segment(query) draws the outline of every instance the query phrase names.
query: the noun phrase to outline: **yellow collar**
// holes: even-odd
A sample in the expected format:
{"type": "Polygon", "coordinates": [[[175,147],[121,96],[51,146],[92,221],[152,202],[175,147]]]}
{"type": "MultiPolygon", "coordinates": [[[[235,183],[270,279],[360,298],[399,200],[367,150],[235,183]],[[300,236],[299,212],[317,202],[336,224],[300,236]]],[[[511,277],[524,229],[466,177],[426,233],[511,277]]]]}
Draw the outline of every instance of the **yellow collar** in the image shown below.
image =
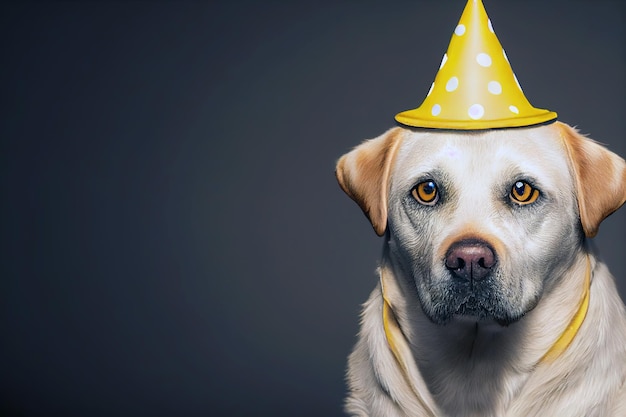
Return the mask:
{"type": "MultiPolygon", "coordinates": [[[[588,255],[585,277],[583,293],[577,310],[570,322],[563,332],[553,345],[540,359],[539,363],[550,363],[560,356],[570,345],[577,334],[587,314],[589,304],[591,277],[591,263],[588,255]]],[[[381,288],[383,300],[383,325],[386,338],[391,351],[405,373],[407,366],[398,348],[398,343],[403,343],[404,335],[400,328],[390,303],[385,293],[383,269],[381,267],[380,274],[381,288]]]]}

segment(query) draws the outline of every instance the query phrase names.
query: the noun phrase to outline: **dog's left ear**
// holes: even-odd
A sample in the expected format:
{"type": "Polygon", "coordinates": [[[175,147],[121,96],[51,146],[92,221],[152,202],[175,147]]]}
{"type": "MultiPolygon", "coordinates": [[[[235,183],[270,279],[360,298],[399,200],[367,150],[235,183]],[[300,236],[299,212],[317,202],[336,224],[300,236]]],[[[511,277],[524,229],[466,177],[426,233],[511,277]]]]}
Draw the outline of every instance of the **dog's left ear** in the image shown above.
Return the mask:
{"type": "Polygon", "coordinates": [[[604,219],[623,205],[626,201],[626,162],[619,156],[605,148],[596,142],[579,134],[575,129],[563,123],[556,122],[559,128],[570,158],[576,179],[576,189],[581,222],[585,233],[588,238],[596,235],[600,224],[604,219]]]}
{"type": "Polygon", "coordinates": [[[391,169],[403,134],[403,128],[393,128],[377,138],[366,141],[341,157],[337,164],[335,173],[340,186],[346,194],[358,204],[370,221],[376,233],[380,236],[384,235],[387,225],[387,202],[391,169]]]}

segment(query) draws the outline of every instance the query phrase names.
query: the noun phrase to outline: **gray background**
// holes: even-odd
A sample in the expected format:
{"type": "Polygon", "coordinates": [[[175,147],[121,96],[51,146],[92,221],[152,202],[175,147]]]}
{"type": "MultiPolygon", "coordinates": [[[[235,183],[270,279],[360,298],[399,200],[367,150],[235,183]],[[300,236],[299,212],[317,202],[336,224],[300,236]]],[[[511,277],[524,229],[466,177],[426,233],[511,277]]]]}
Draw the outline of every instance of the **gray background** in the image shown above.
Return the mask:
{"type": "MultiPolygon", "coordinates": [[[[345,359],[355,340],[360,306],[376,283],[374,272],[382,244],[356,205],[337,187],[333,173],[336,159],[365,138],[375,137],[394,124],[393,114],[420,104],[430,85],[465,3],[461,1],[331,2],[3,2],[0,12],[2,101],[0,166],[2,194],[0,285],[0,415],[116,415],[341,416],[345,359]]],[[[624,6],[620,1],[486,1],[487,12],[531,103],[551,110],[621,155],[626,156],[624,6]]],[[[605,220],[596,243],[626,295],[626,209],[605,220]]]]}

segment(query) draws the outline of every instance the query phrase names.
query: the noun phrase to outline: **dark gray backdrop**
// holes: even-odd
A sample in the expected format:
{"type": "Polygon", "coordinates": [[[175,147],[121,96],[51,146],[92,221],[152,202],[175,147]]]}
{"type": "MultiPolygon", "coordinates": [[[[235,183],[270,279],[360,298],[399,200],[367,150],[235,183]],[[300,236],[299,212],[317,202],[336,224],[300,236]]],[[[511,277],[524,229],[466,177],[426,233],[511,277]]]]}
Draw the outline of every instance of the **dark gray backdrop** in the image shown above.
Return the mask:
{"type": "MultiPolygon", "coordinates": [[[[2,52],[1,183],[2,195],[0,285],[0,415],[113,415],[340,416],[345,359],[355,341],[360,305],[376,283],[374,272],[381,244],[357,206],[341,193],[333,175],[335,159],[366,138],[375,137],[394,124],[394,113],[419,105],[432,81],[464,5],[463,1],[333,2],[3,2],[0,12],[2,52]]],[[[626,155],[624,7],[620,1],[486,1],[487,12],[531,103],[549,109],[622,155],[626,155]]],[[[595,242],[617,277],[626,277],[626,209],[607,219],[595,242]]],[[[626,279],[618,285],[626,295],[626,279]]]]}

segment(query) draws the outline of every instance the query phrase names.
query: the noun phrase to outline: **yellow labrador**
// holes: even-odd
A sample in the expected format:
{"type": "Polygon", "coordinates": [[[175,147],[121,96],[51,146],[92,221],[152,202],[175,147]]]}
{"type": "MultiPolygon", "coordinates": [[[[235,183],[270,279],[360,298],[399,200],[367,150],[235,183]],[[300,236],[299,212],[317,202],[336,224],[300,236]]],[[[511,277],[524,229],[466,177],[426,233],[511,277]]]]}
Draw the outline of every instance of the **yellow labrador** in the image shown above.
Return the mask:
{"type": "Polygon", "coordinates": [[[336,173],[341,188],[363,209],[377,233],[385,238],[379,271],[380,283],[364,305],[360,335],[348,363],[349,396],[346,402],[347,413],[356,416],[478,416],[482,417],[575,416],[626,416],[626,313],[608,269],[590,251],[586,239],[595,235],[601,221],[626,202],[626,164],[623,159],[561,122],[527,128],[462,132],[396,128],[355,148],[339,160],[336,173]]]}

